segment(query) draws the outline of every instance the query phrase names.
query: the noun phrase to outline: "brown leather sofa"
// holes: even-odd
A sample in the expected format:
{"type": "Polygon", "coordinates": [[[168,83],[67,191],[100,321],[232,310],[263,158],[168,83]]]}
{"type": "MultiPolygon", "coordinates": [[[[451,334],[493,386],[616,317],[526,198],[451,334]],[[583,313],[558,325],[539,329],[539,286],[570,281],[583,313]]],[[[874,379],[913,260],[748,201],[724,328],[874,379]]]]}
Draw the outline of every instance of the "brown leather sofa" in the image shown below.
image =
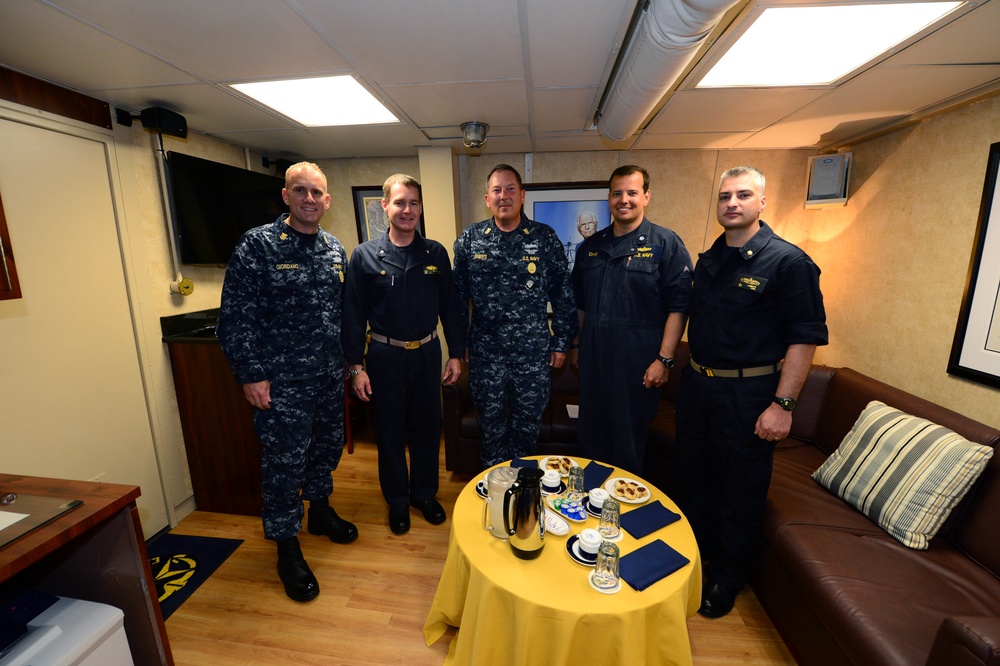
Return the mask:
{"type": "Polygon", "coordinates": [[[1000,456],[993,456],[982,476],[924,551],[903,546],[869,519],[813,480],[810,476],[839,445],[869,401],[876,400],[949,428],[972,441],[995,447],[1000,441],[1000,431],[847,368],[813,366],[796,410],[791,436],[779,444],[776,454],[757,569],[752,585],[768,614],[800,664],[882,664],[947,666],[1000,663],[1000,456]]]}
{"type": "MultiPolygon", "coordinates": [[[[1000,455],[995,455],[964,501],[957,506],[926,551],[908,549],[870,520],[814,481],[810,476],[838,446],[871,399],[950,428],[971,441],[995,447],[1000,443],[1000,431],[852,370],[814,365],[801,393],[790,436],[778,444],[757,566],[752,585],[768,614],[799,663],[818,664],[965,666],[980,665],[1000,666],[1000,455]]],[[[673,483],[674,408],[682,367],[688,363],[689,350],[684,343],[677,353],[678,364],[661,393],[663,404],[651,428],[643,477],[670,494],[673,483]]],[[[447,469],[472,474],[479,471],[479,433],[466,384],[445,388],[444,401],[447,469]]],[[[575,423],[566,416],[565,405],[576,403],[576,371],[567,367],[553,374],[553,395],[544,417],[538,453],[575,454],[575,423]]]]}

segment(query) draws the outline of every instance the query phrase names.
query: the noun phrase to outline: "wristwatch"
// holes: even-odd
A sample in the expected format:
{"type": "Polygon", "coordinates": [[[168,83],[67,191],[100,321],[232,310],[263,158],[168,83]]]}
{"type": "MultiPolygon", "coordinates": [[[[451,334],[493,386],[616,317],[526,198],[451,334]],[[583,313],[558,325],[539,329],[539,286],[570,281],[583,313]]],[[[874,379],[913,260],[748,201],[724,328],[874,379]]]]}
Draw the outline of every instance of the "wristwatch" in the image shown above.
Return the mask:
{"type": "Polygon", "coordinates": [[[673,358],[667,357],[661,355],[657,357],[659,361],[662,362],[667,369],[671,369],[675,367],[675,362],[673,358]]]}
{"type": "Polygon", "coordinates": [[[796,400],[790,397],[786,397],[782,398],[777,396],[773,398],[773,402],[777,404],[787,411],[793,411],[797,406],[796,400]]]}
{"type": "Polygon", "coordinates": [[[352,378],[357,376],[363,372],[364,372],[364,368],[362,366],[361,368],[353,369],[349,369],[349,376],[352,378]]]}

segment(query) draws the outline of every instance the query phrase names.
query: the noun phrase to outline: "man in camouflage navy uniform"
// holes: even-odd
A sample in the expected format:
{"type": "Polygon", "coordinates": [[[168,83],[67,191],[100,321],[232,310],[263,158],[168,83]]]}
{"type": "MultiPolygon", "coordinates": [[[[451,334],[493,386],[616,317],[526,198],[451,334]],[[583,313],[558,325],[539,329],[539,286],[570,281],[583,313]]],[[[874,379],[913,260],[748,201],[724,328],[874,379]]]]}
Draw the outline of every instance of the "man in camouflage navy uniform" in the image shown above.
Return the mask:
{"type": "Polygon", "coordinates": [[[319,585],[303,557],[297,537],[304,512],[303,499],[309,500],[308,532],[324,535],[336,543],[349,543],[358,537],[356,526],[338,516],[327,501],[332,491],[331,473],[339,464],[344,442],[344,364],[340,335],[346,254],[341,242],[318,226],[330,203],[326,177],[314,163],[299,163],[287,168],[282,196],[290,210],[273,223],[250,230],[241,239],[227,267],[217,331],[220,343],[248,401],[253,405],[254,426],[262,445],[262,517],[265,537],[277,542],[279,576],[289,597],[302,603],[319,595],[319,585]]]}
{"type": "Polygon", "coordinates": [[[529,219],[521,212],[525,195],[520,174],[510,165],[500,164],[490,172],[485,200],[494,217],[468,226],[454,244],[454,276],[460,304],[465,307],[471,302],[472,311],[468,342],[471,397],[478,411],[478,421],[482,434],[482,467],[536,452],[541,415],[549,399],[551,387],[550,367],[562,367],[572,338],[576,335],[577,323],[564,248],[553,228],[529,219]],[[550,302],[553,311],[551,331],[546,310],[550,302]]]}
{"type": "Polygon", "coordinates": [[[343,343],[354,393],[360,400],[372,403],[377,447],[380,487],[389,507],[389,527],[394,534],[405,534],[410,528],[409,505],[419,508],[428,522],[436,525],[445,522],[445,511],[435,498],[438,488],[441,421],[441,396],[438,381],[441,365],[441,344],[435,328],[440,317],[450,353],[442,381],[449,384],[458,380],[465,351],[465,337],[447,251],[439,242],[423,238],[418,231],[422,210],[420,184],[411,176],[396,173],[384,182],[382,205],[390,224],[386,234],[357,246],[348,266],[344,312],[343,343]],[[365,334],[369,326],[371,339],[365,356],[365,334]],[[410,456],[408,473],[406,455],[407,445],[410,456]]]}

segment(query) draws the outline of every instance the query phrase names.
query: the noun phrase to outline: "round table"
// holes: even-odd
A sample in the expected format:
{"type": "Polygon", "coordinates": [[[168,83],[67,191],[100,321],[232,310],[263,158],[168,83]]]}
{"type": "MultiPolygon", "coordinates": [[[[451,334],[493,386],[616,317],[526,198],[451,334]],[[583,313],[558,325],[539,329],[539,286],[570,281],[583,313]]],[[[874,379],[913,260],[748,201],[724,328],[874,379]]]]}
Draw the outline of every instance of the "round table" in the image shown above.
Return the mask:
{"type": "MultiPolygon", "coordinates": [[[[701,563],[695,537],[685,517],[664,493],[634,475],[615,469],[610,477],[623,476],[642,481],[652,491],[650,501],[660,500],[664,506],[680,514],[682,519],[637,541],[626,532],[618,545],[623,556],[659,538],[690,560],[689,564],[638,593],[623,580],[619,592],[608,595],[594,590],[587,581],[591,568],[575,563],[566,551],[567,538],[587,527],[597,528],[597,518],[589,517],[584,523],[569,521],[570,533],[562,537],[547,532],[541,556],[531,561],[515,558],[507,542],[495,537],[482,527],[483,501],[476,492],[477,475],[462,491],[454,507],[448,555],[424,629],[425,644],[433,645],[451,625],[459,629],[450,645],[445,664],[688,664],[692,662],[686,619],[696,613],[701,601],[701,563]]],[[[622,514],[639,506],[622,502],[622,514]]],[[[574,460],[584,467],[591,461],[573,456],[574,460]]]]}

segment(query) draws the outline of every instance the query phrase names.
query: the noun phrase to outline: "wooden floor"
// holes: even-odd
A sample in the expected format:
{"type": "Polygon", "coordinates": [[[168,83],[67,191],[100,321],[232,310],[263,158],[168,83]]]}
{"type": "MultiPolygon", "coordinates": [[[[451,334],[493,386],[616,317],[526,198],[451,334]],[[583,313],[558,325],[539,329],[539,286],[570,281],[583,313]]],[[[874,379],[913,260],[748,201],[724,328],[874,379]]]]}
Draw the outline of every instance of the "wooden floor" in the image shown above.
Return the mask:
{"type": "MultiPolygon", "coordinates": [[[[304,554],[320,583],[321,594],[315,601],[302,605],[287,598],[275,572],[275,545],[263,539],[259,518],[197,512],[183,520],[173,533],[242,539],[245,543],[165,622],[176,666],[294,665],[442,665],[453,630],[429,648],[423,644],[422,630],[447,552],[451,509],[466,481],[442,470],[439,498],[450,518],[442,526],[430,526],[417,511],[411,511],[412,528],[406,536],[393,536],[387,527],[387,509],[378,487],[375,445],[357,442],[354,455],[345,454],[334,476],[335,489],[332,503],[340,515],[358,524],[360,539],[346,547],[303,531],[299,538],[304,554]]],[[[688,622],[695,664],[795,664],[752,592],[748,589],[739,595],[734,612],[714,622],[696,615],[688,622]]]]}

